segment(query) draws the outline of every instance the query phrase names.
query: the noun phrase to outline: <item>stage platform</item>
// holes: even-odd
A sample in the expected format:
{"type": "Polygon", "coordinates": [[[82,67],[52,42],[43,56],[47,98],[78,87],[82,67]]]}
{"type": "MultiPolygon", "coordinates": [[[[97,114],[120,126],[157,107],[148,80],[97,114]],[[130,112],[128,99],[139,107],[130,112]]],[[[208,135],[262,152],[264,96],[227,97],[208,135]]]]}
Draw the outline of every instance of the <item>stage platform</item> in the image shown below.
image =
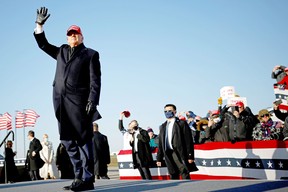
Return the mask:
{"type": "MultiPolygon", "coordinates": [[[[149,181],[145,180],[122,180],[112,179],[110,180],[96,180],[95,184],[95,189],[90,191],[117,192],[135,192],[145,191],[158,192],[162,191],[169,192],[185,191],[183,192],[196,191],[203,192],[207,191],[226,192],[230,191],[237,192],[249,191],[250,192],[256,191],[258,192],[267,191],[288,192],[288,181],[284,181],[250,180],[236,180],[238,181],[224,180],[219,181],[211,180],[191,180],[187,181],[181,180],[174,181],[170,180],[153,180],[149,181]]],[[[0,184],[0,191],[7,192],[63,192],[62,187],[71,184],[71,180],[63,180],[58,179],[54,180],[45,180],[14,183],[12,184],[0,184]]]]}

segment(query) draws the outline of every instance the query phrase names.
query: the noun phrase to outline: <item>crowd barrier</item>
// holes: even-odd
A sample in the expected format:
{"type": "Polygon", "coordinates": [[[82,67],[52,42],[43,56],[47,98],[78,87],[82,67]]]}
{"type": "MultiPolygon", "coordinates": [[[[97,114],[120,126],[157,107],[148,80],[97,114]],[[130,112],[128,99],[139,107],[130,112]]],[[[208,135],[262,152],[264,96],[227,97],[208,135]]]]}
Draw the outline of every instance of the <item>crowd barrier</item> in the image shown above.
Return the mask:
{"type": "MultiPolygon", "coordinates": [[[[195,162],[199,170],[199,171],[190,173],[191,179],[193,180],[234,179],[238,180],[245,179],[265,179],[267,180],[288,179],[288,141],[277,141],[273,140],[271,141],[261,141],[237,142],[233,144],[229,142],[213,142],[199,145],[195,145],[195,162]]],[[[131,149],[129,150],[120,150],[117,156],[119,171],[120,180],[137,180],[141,179],[140,175],[137,169],[133,169],[131,149]]],[[[156,167],[156,160],[157,150],[152,153],[154,164],[155,165],[150,168],[152,179],[164,180],[169,179],[169,175],[167,171],[167,167],[156,167]]]]}

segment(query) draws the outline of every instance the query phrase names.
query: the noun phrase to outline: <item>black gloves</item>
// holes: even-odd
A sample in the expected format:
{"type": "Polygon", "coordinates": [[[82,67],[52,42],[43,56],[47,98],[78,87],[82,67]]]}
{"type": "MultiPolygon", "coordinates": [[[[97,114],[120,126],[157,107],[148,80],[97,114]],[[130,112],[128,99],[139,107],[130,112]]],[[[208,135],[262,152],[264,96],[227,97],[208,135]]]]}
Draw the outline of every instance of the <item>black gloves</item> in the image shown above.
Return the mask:
{"type": "Polygon", "coordinates": [[[96,111],[96,106],[94,102],[92,101],[88,101],[87,105],[86,106],[86,111],[88,115],[91,114],[96,111]]]}
{"type": "Polygon", "coordinates": [[[41,7],[39,11],[39,9],[37,9],[37,17],[35,23],[38,23],[40,25],[44,25],[44,24],[46,21],[50,16],[50,14],[47,15],[48,11],[48,9],[44,7],[41,7]]]}
{"type": "Polygon", "coordinates": [[[229,107],[228,108],[225,104],[224,107],[221,109],[220,114],[220,118],[223,119],[224,119],[225,113],[228,111],[229,107]]]}

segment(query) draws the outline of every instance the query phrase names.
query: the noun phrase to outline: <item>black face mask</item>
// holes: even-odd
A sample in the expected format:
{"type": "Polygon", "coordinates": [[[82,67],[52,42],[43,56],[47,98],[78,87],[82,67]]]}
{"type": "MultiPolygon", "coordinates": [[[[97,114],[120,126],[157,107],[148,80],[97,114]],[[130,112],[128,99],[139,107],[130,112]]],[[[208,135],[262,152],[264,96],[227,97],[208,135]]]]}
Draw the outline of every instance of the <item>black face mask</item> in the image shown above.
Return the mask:
{"type": "Polygon", "coordinates": [[[137,130],[138,128],[138,126],[134,126],[133,129],[133,130],[137,130]]]}

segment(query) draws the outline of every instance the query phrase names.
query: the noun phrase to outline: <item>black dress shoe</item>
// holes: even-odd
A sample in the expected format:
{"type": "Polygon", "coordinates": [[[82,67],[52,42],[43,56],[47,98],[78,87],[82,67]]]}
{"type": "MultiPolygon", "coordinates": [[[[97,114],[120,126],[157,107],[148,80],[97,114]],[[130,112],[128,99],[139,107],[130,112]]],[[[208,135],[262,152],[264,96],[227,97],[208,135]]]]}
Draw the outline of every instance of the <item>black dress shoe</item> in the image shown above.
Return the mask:
{"type": "Polygon", "coordinates": [[[74,179],[71,185],[67,186],[65,186],[64,185],[63,190],[70,190],[74,187],[80,185],[80,183],[84,182],[83,181],[79,179],[74,179]]]}
{"type": "Polygon", "coordinates": [[[70,190],[75,191],[81,191],[92,190],[94,189],[94,185],[93,182],[86,182],[83,181],[79,182],[74,185],[70,188],[70,190]]]}
{"type": "Polygon", "coordinates": [[[70,186],[65,186],[61,189],[66,190],[70,190],[72,186],[73,185],[68,185],[70,186]]]}
{"type": "Polygon", "coordinates": [[[103,177],[100,178],[102,179],[111,179],[107,176],[103,176],[103,177]]]}

